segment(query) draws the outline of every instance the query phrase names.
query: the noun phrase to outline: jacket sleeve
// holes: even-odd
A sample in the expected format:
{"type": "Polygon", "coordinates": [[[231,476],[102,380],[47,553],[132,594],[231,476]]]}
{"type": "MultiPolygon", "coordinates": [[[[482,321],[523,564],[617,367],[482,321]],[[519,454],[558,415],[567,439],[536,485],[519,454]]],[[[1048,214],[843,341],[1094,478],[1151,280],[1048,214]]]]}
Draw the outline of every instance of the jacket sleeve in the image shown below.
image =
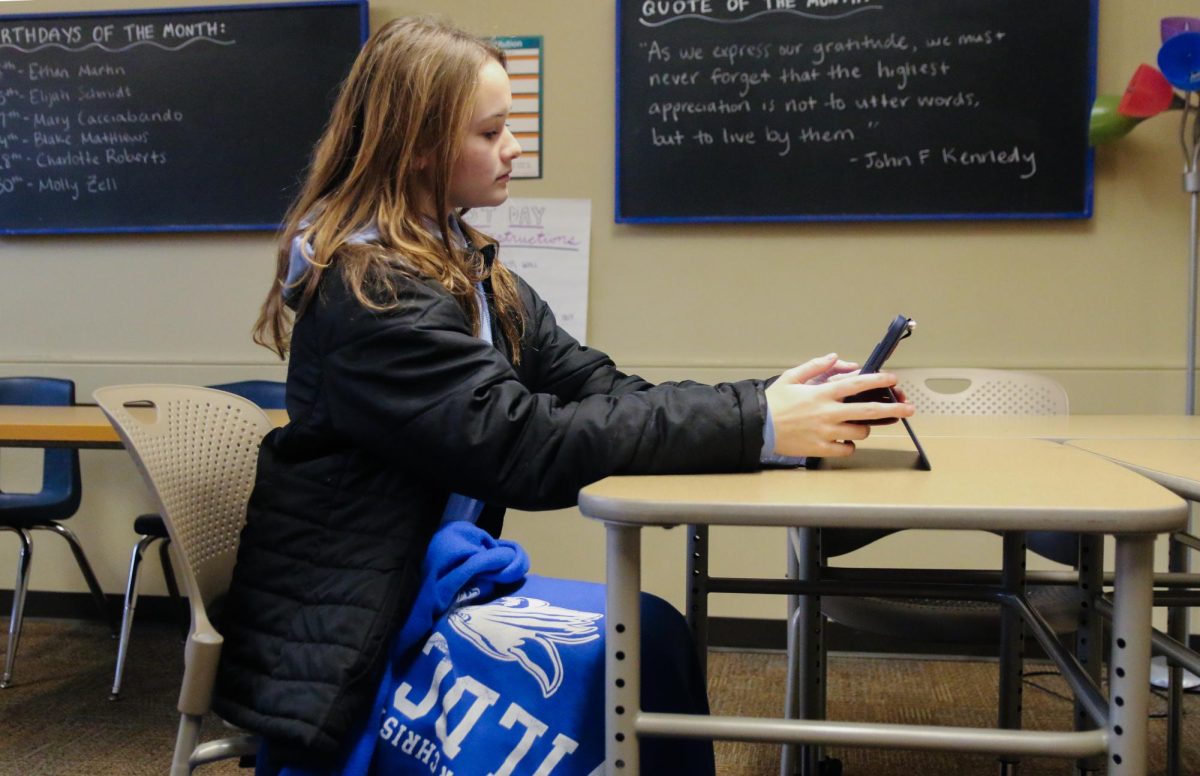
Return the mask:
{"type": "Polygon", "coordinates": [[[426,476],[434,484],[493,504],[528,509],[556,508],[574,504],[580,487],[612,474],[737,471],[757,468],[762,436],[761,386],[756,380],[711,386],[693,384],[631,385],[602,354],[555,340],[541,353],[529,352],[530,360],[560,359],[548,367],[526,365],[544,376],[540,391],[529,388],[499,350],[475,337],[454,300],[434,285],[412,281],[400,309],[381,316],[359,311],[327,322],[337,333],[326,341],[323,385],[333,426],[354,446],[426,476]]]}

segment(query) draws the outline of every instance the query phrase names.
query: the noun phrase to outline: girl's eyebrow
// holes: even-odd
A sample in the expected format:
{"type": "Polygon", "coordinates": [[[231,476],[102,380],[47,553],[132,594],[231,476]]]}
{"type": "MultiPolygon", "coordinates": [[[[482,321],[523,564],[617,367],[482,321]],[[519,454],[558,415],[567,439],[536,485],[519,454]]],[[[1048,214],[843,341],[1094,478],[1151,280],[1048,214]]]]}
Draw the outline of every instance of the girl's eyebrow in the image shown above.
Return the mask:
{"type": "Polygon", "coordinates": [[[501,111],[490,115],[488,115],[478,119],[478,123],[485,123],[497,120],[507,120],[509,113],[508,111],[501,111]]]}

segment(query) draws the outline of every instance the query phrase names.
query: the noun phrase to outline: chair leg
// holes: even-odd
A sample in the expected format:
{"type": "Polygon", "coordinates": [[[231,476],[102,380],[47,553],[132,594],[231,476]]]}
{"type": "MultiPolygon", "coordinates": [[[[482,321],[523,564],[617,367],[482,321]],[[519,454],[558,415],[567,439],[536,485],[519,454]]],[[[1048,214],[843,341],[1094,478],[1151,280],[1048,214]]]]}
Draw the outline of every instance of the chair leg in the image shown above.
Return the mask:
{"type": "Polygon", "coordinates": [[[191,766],[190,761],[192,754],[199,742],[201,729],[202,717],[198,715],[186,714],[181,714],[180,721],[170,771],[170,776],[191,776],[191,766]]]}
{"type": "Polygon", "coordinates": [[[257,736],[250,734],[240,735],[202,743],[196,747],[190,760],[190,765],[193,769],[206,764],[235,757],[251,757],[257,754],[260,747],[260,741],[257,736]]]}
{"type": "Polygon", "coordinates": [[[123,672],[127,655],[138,594],[139,573],[144,551],[154,542],[161,538],[154,536],[143,536],[135,545],[131,554],[127,584],[125,595],[114,678],[109,698],[111,700],[118,700],[123,678],[123,672]]]}
{"type": "Polygon", "coordinates": [[[11,686],[14,665],[22,625],[24,605],[28,588],[28,581],[32,560],[32,538],[29,530],[22,528],[14,528],[3,526],[4,530],[10,530],[17,534],[21,543],[16,580],[14,590],[5,662],[2,676],[0,676],[0,689],[11,686]]]}
{"type": "Polygon", "coordinates": [[[67,527],[55,522],[49,524],[33,526],[36,528],[51,531],[61,536],[69,545],[101,615],[108,624],[114,638],[117,634],[112,616],[106,600],[95,575],[77,538],[67,527]]]}

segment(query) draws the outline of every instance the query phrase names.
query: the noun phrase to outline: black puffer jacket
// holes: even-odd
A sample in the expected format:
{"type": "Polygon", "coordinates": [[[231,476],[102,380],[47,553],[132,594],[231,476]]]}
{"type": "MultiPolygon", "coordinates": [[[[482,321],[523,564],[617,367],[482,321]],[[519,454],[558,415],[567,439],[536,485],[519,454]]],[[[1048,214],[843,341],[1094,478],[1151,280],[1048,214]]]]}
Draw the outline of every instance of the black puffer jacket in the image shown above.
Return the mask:
{"type": "Polygon", "coordinates": [[[219,624],[226,638],[214,707],[227,720],[265,735],[288,760],[334,753],[353,722],[364,714],[380,678],[388,642],[410,608],[424,551],[451,492],[460,492],[488,503],[480,525],[498,533],[504,506],[533,510],[571,506],[582,486],[612,474],[750,470],[758,466],[765,410],[762,385],[757,380],[714,386],[686,383],[654,385],[619,372],[605,354],[582,346],[557,325],[547,305],[523,282],[519,290],[528,314],[518,367],[510,363],[504,341],[487,344],[472,334],[465,313],[439,284],[406,279],[400,308],[385,314],[371,314],[356,302],[337,272],[328,272],[319,296],[295,325],[287,389],[288,425],[265,438],[229,598],[219,624]]]}

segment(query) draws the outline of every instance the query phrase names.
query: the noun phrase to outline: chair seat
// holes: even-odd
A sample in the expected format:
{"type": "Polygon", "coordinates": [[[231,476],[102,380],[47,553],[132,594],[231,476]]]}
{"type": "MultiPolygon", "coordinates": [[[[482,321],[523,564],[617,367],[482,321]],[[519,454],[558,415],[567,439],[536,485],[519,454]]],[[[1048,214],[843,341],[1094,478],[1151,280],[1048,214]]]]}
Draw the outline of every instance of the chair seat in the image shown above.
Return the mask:
{"type": "MultiPolygon", "coordinates": [[[[999,604],[987,601],[826,596],[821,599],[822,612],[831,620],[860,631],[903,638],[941,643],[980,644],[998,643],[1000,636],[999,604]]],[[[1078,614],[1082,599],[1075,587],[1062,585],[1032,586],[1027,589],[1027,600],[1041,614],[1056,633],[1072,632],[1078,625],[1078,614]]]]}
{"type": "Polygon", "coordinates": [[[165,523],[160,515],[156,514],[144,514],[135,518],[133,526],[135,532],[143,536],[168,537],[168,532],[165,523]]]}

